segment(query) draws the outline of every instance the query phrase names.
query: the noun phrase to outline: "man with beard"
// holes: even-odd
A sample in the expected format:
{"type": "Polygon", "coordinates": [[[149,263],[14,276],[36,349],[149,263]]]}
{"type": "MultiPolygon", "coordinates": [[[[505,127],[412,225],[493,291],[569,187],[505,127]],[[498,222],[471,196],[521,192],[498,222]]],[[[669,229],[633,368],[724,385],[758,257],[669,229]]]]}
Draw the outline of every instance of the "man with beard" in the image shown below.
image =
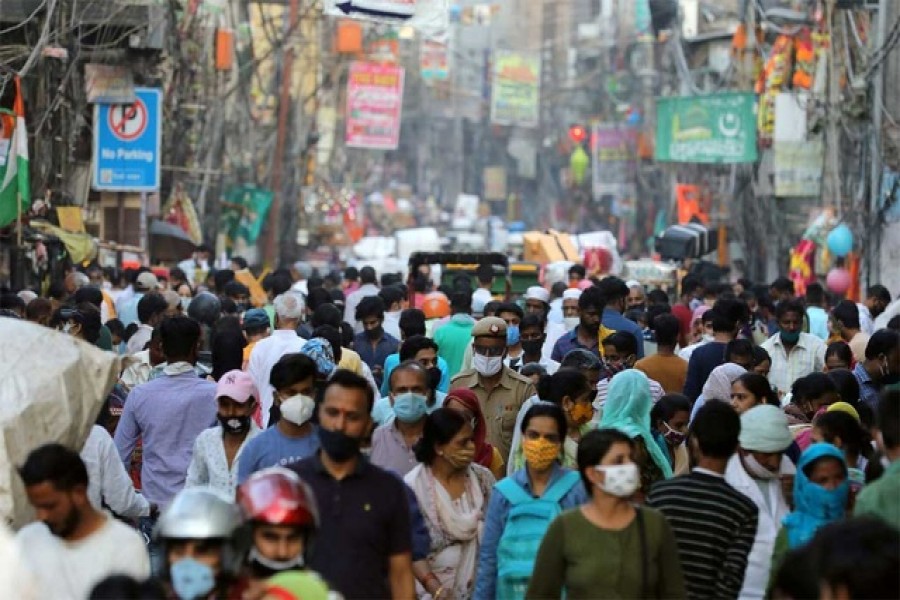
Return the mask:
{"type": "Polygon", "coordinates": [[[319,410],[319,435],[322,448],[318,453],[291,466],[312,489],[318,504],[329,508],[321,515],[320,532],[308,564],[345,598],[412,598],[415,593],[412,566],[410,520],[406,488],[398,477],[371,464],[360,452],[360,444],[370,428],[374,394],[366,379],[346,370],[337,370],[328,382],[319,410]]]}
{"type": "Polygon", "coordinates": [[[891,302],[891,298],[889,290],[884,285],[876,284],[867,289],[865,302],[857,304],[862,332],[868,335],[872,335],[876,329],[874,325],[874,321],[886,308],[891,302]]]}
{"type": "Polygon", "coordinates": [[[27,525],[19,531],[16,538],[25,563],[38,579],[41,592],[37,597],[60,599],[80,599],[88,597],[95,584],[113,574],[123,574],[144,580],[151,572],[146,546],[138,532],[92,506],[87,493],[89,480],[85,464],[76,452],[58,444],[47,444],[32,451],[18,471],[22,479],[29,502],[34,507],[38,521],[27,525]]]}

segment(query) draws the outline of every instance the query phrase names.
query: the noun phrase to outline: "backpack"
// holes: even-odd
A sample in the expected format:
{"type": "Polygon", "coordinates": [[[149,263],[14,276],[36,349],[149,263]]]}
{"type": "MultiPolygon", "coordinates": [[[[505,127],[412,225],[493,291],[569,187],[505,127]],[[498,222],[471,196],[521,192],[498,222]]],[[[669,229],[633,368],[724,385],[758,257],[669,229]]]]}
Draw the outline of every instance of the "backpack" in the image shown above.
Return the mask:
{"type": "Polygon", "coordinates": [[[499,482],[495,488],[512,504],[497,549],[497,578],[496,597],[505,600],[516,598],[524,598],[533,569],[540,543],[552,520],[561,513],[559,502],[580,480],[580,474],[576,471],[570,471],[553,483],[540,498],[534,498],[510,477],[499,482]]]}

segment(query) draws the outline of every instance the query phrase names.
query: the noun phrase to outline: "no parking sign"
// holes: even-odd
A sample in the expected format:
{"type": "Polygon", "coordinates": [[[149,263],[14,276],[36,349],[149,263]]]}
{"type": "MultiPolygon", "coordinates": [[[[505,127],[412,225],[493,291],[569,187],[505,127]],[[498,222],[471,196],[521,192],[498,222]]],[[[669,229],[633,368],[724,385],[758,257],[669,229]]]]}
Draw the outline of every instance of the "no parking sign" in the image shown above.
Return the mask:
{"type": "Polygon", "coordinates": [[[132,104],[96,104],[94,112],[93,168],[93,187],[98,190],[117,191],[157,191],[160,185],[161,111],[161,90],[154,88],[135,88],[136,101],[132,104]]]}

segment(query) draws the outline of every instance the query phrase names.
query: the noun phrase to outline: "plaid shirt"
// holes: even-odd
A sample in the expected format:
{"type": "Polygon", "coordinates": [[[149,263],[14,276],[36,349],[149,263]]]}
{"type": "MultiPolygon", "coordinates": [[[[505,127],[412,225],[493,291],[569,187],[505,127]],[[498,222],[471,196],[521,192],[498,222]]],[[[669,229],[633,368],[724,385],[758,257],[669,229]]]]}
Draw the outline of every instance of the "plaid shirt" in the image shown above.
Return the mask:
{"type": "Polygon", "coordinates": [[[769,378],[771,384],[778,392],[789,393],[794,381],[811,373],[823,371],[825,362],[824,357],[826,349],[825,343],[815,336],[805,333],[801,333],[798,342],[788,355],[779,334],[775,334],[761,345],[769,354],[772,360],[769,378]]]}

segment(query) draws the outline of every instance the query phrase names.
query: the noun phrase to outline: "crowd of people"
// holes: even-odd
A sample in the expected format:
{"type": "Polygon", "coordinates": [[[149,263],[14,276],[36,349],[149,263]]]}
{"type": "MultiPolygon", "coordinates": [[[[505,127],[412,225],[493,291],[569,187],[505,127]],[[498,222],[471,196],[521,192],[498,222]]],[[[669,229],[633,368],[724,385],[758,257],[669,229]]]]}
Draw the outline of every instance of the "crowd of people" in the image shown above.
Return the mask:
{"type": "Polygon", "coordinates": [[[37,518],[10,541],[22,598],[310,599],[343,597],[447,600],[509,598],[900,598],[900,306],[881,285],[869,288],[861,304],[830,297],[815,283],[799,299],[787,278],[762,287],[683,278],[677,296],[615,277],[589,279],[577,264],[565,282],[528,288],[521,298],[497,297],[492,267],[433,283],[429,267],[413,274],[412,290],[395,274],[377,275],[371,266],[320,275],[302,263],[269,273],[257,284],[242,258],[233,258],[229,269],[211,270],[200,253],[162,278],[147,269],[120,273],[94,265],[72,272],[42,295],[27,289],[0,293],[0,318],[26,319],[121,356],[121,373],[82,448],[68,448],[49,439],[16,468],[37,518]]]}

